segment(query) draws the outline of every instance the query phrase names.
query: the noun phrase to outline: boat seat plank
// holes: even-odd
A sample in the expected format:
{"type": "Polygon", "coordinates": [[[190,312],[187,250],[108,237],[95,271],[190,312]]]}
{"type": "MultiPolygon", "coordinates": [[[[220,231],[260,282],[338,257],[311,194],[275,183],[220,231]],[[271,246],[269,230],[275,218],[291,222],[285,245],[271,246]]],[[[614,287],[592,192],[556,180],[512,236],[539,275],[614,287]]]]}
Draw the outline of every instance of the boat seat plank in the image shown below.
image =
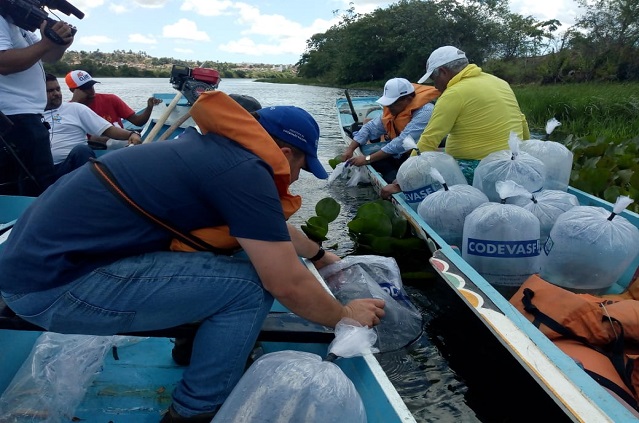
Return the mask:
{"type": "MultiPolygon", "coordinates": [[[[262,327],[258,340],[268,342],[326,343],[330,343],[334,338],[334,333],[332,329],[307,321],[290,312],[274,311],[268,315],[262,327]]],[[[26,321],[15,314],[0,297],[0,329],[27,331],[47,331],[45,329],[26,321]]],[[[123,333],[118,335],[146,337],[160,337],[169,338],[190,337],[194,335],[199,325],[198,323],[191,323],[170,328],[137,332],[123,333]]]]}

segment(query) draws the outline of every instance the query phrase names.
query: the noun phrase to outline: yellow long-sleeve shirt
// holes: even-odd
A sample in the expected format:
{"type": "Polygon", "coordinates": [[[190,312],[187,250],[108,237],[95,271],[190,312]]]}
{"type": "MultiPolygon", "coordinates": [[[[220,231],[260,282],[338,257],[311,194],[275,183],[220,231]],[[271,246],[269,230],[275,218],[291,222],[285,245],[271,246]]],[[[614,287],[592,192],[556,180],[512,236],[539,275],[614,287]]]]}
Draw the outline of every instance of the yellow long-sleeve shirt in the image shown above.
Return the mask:
{"type": "Polygon", "coordinates": [[[446,89],[437,101],[432,116],[417,145],[420,151],[435,151],[444,137],[448,135],[445,151],[456,159],[481,160],[491,152],[508,149],[509,132],[513,131],[522,139],[530,139],[530,134],[526,119],[520,109],[516,98],[508,83],[492,75],[482,72],[481,67],[470,64],[449,81],[446,89]]]}

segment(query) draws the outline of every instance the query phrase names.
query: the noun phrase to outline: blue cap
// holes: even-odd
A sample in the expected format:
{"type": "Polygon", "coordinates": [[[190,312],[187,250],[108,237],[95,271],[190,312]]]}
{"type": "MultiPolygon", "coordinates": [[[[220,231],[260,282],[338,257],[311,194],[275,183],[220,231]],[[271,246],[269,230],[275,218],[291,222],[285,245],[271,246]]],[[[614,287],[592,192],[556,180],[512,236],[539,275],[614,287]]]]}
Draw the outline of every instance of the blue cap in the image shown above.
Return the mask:
{"type": "Polygon", "coordinates": [[[324,179],[328,178],[328,175],[317,157],[317,153],[319,137],[319,126],[313,117],[303,109],[293,106],[273,106],[259,110],[256,112],[260,117],[258,121],[262,126],[270,135],[283,141],[301,150],[306,155],[306,160],[307,170],[314,174],[317,178],[324,179]]]}

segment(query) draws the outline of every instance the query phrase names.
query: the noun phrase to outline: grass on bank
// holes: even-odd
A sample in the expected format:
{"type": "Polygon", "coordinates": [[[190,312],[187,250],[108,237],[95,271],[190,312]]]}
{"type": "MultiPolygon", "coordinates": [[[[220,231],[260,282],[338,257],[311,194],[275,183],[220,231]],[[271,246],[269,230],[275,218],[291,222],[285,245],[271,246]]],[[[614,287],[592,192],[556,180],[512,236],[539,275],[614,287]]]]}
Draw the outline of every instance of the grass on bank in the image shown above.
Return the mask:
{"type": "Polygon", "coordinates": [[[530,85],[513,87],[516,96],[532,130],[536,132],[544,132],[545,122],[553,116],[563,124],[556,131],[556,137],[561,139],[570,134],[576,137],[602,137],[614,141],[622,141],[639,136],[639,83],[584,83],[582,84],[547,85],[530,85]]]}

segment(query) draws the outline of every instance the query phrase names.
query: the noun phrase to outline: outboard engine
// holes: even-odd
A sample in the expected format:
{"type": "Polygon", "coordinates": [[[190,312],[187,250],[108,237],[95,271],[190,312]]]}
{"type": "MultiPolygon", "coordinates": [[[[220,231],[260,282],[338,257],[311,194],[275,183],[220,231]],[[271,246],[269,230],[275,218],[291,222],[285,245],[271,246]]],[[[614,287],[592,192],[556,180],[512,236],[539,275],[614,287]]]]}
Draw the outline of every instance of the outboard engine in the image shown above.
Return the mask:
{"type": "Polygon", "coordinates": [[[194,103],[202,92],[215,90],[218,86],[221,79],[218,70],[207,68],[196,68],[192,69],[185,66],[173,65],[171,73],[170,82],[174,88],[182,93],[190,105],[194,103]]]}

